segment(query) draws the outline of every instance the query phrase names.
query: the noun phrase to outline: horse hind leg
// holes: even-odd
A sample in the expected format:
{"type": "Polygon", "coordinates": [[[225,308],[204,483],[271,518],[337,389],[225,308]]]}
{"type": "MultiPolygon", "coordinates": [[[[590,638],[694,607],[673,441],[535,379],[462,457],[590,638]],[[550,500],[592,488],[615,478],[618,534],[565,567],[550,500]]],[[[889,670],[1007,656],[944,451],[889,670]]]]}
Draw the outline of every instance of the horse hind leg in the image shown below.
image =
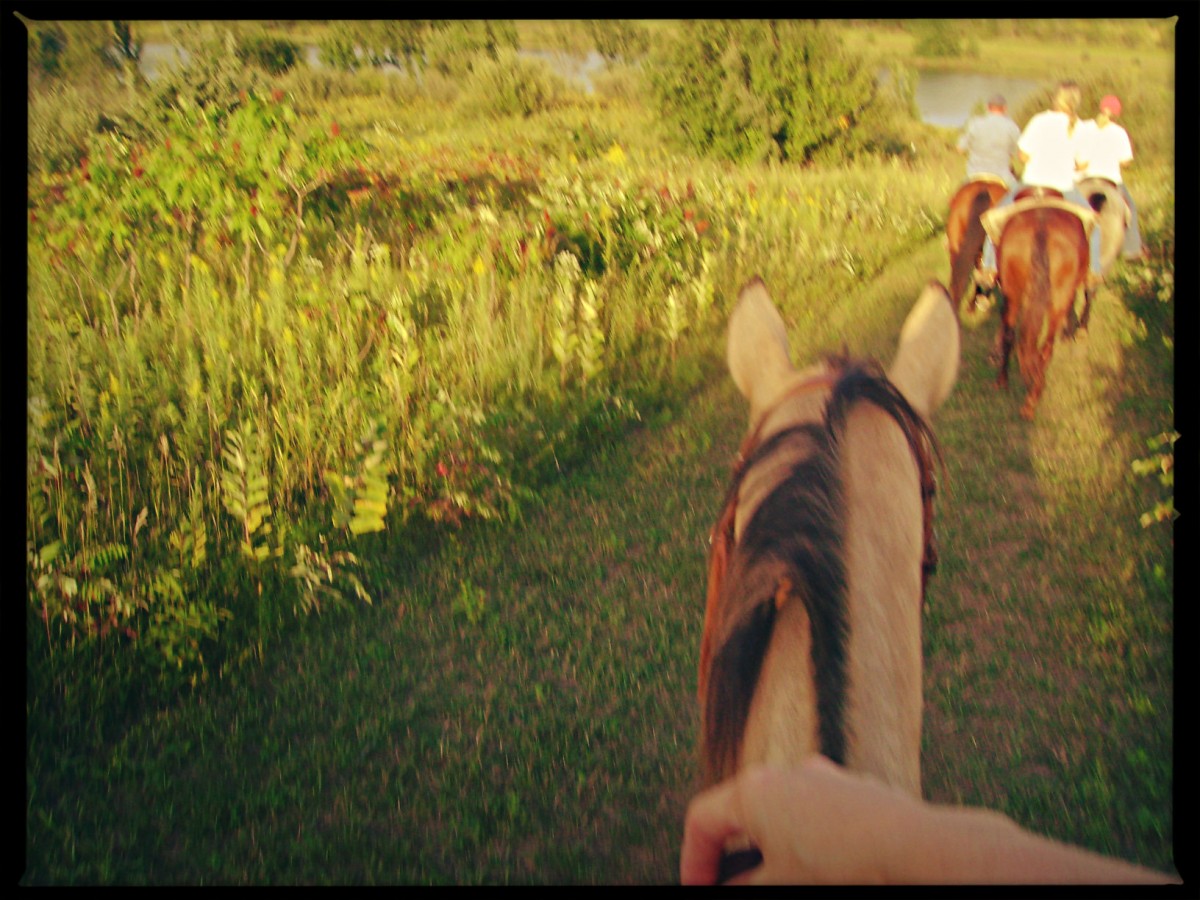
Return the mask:
{"type": "Polygon", "coordinates": [[[1015,338],[1015,331],[1014,326],[1002,318],[993,353],[997,357],[998,373],[996,383],[997,389],[1007,389],[1009,385],[1008,369],[1015,338]]]}
{"type": "MultiPolygon", "coordinates": [[[[1073,340],[1081,323],[1081,319],[1077,316],[1074,302],[1072,302],[1067,312],[1063,329],[1063,335],[1065,339],[1073,340]]],[[[1085,302],[1084,313],[1087,314],[1087,296],[1085,292],[1085,302]]]]}
{"type": "Polygon", "coordinates": [[[1079,325],[1082,329],[1087,330],[1090,318],[1090,314],[1092,303],[1096,293],[1096,288],[1085,288],[1084,293],[1084,303],[1082,313],[1079,320],[1079,325]]]}

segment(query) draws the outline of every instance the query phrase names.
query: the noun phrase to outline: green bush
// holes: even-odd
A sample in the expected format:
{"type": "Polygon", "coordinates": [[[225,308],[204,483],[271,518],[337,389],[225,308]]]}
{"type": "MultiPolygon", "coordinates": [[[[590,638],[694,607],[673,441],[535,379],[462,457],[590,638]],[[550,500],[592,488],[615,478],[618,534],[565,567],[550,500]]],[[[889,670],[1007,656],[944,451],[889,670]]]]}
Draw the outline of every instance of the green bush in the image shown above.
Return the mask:
{"type": "Polygon", "coordinates": [[[102,93],[92,86],[62,82],[30,96],[27,166],[30,173],[37,171],[63,171],[76,167],[85,155],[89,136],[95,132],[97,124],[97,110],[105,106],[102,93]]]}
{"type": "Polygon", "coordinates": [[[502,50],[518,50],[518,39],[516,30],[511,22],[497,21],[453,21],[435,23],[425,40],[424,47],[430,68],[446,76],[463,76],[472,70],[476,64],[486,59],[497,60],[502,50]]]}
{"type": "Polygon", "coordinates": [[[475,116],[521,116],[528,117],[553,107],[568,89],[566,82],[550,70],[544,61],[520,56],[513,50],[503,50],[497,59],[478,61],[465,79],[459,101],[462,113],[475,116]]]}
{"type": "Polygon", "coordinates": [[[606,100],[630,103],[640,101],[644,93],[645,83],[642,70],[639,66],[617,63],[610,63],[590,77],[596,95],[606,100]]]}
{"type": "Polygon", "coordinates": [[[292,69],[302,58],[302,50],[295,42],[285,39],[263,35],[244,39],[238,48],[237,57],[244,63],[256,65],[272,75],[280,75],[292,69]]]}
{"type": "Polygon", "coordinates": [[[674,40],[664,41],[651,59],[651,83],[663,116],[673,126],[684,143],[699,152],[734,160],[805,159],[850,127],[872,100],[875,80],[861,61],[847,53],[825,23],[792,21],[705,21],[684,23],[674,40]]]}
{"type": "Polygon", "coordinates": [[[641,22],[624,20],[589,20],[585,23],[587,32],[594,42],[595,50],[609,62],[620,60],[631,62],[644,58],[650,49],[651,41],[645,25],[641,22]]]}
{"type": "Polygon", "coordinates": [[[914,41],[914,55],[926,57],[956,57],[964,53],[964,42],[960,26],[952,20],[932,19],[913,23],[914,41]]]}

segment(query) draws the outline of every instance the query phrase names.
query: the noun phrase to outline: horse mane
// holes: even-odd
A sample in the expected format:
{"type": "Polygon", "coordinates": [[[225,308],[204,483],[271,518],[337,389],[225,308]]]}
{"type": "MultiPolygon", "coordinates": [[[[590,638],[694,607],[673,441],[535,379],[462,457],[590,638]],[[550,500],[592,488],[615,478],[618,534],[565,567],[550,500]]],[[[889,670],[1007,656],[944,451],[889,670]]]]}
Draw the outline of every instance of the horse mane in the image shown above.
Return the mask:
{"type": "MultiPolygon", "coordinates": [[[[777,611],[784,602],[803,602],[810,621],[820,752],[840,764],[846,760],[846,738],[843,717],[846,700],[847,582],[844,559],[845,508],[840,470],[840,443],[848,413],[857,401],[871,402],[893,417],[910,442],[931,503],[931,469],[936,447],[931,430],[874,361],[829,360],[837,375],[822,421],[800,424],[777,433],[759,446],[746,461],[741,473],[787,445],[798,445],[801,455],[780,484],[765,498],[746,525],[740,542],[730,551],[714,539],[713,557],[729,552],[728,573],[715,588],[718,592],[719,621],[715,623],[715,647],[706,676],[701,744],[705,779],[712,784],[733,773],[765,653],[771,640],[777,611]]],[[[926,511],[926,575],[932,560],[931,517],[926,511]]],[[[735,477],[726,503],[735,505],[740,478],[735,477]]]]}

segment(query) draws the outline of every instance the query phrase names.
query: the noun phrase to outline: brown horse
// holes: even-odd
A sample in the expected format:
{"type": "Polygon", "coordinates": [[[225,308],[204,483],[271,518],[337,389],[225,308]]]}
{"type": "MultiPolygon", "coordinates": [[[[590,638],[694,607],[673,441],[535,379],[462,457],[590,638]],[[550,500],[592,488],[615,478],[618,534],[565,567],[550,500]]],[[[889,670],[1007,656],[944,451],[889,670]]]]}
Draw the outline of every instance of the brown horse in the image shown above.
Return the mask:
{"type": "MultiPolygon", "coordinates": [[[[925,579],[933,564],[932,517],[934,445],[927,418],[949,394],[957,377],[960,349],[959,318],[943,286],[932,281],[923,292],[902,328],[897,355],[887,375],[875,364],[837,358],[796,371],[789,358],[785,326],[760,279],[743,287],[729,325],[728,362],[732,378],[749,402],[751,424],[723,510],[712,535],[706,612],[700,657],[701,751],[705,785],[715,783],[756,762],[796,762],[815,752],[919,796],[922,701],[921,616],[925,579]]],[[[734,865],[753,864],[735,851],[726,860],[734,865]]]]}
{"type": "MultiPolygon", "coordinates": [[[[1097,215],[1097,225],[1101,230],[1100,254],[1101,258],[1100,272],[1103,277],[1109,273],[1122,251],[1128,219],[1129,210],[1125,200],[1116,184],[1106,179],[1095,177],[1079,181],[1078,188],[1097,215]]],[[[1085,287],[1083,309],[1078,321],[1079,326],[1086,329],[1090,318],[1090,310],[1096,294],[1096,287],[1085,287]]],[[[1073,307],[1069,319],[1074,320],[1073,307]]]]}
{"type": "Polygon", "coordinates": [[[1000,331],[998,336],[999,364],[997,387],[1007,389],[1009,359],[1015,341],[1019,369],[1028,392],[1019,414],[1026,419],[1032,419],[1044,388],[1046,373],[1060,329],[1068,339],[1074,335],[1073,308],[1078,291],[1085,283],[1089,265],[1089,244],[1084,227],[1078,215],[1060,207],[1044,206],[1023,210],[1007,220],[997,245],[997,256],[1002,305],[1000,331]]]}
{"type": "MultiPolygon", "coordinates": [[[[957,307],[979,261],[984,243],[984,230],[979,217],[995,205],[1007,192],[1007,186],[1002,180],[989,178],[978,178],[967,182],[958,189],[951,201],[946,227],[946,236],[951,268],[950,285],[950,296],[957,307]]],[[[972,292],[970,308],[974,310],[980,290],[976,287],[972,292]]]]}

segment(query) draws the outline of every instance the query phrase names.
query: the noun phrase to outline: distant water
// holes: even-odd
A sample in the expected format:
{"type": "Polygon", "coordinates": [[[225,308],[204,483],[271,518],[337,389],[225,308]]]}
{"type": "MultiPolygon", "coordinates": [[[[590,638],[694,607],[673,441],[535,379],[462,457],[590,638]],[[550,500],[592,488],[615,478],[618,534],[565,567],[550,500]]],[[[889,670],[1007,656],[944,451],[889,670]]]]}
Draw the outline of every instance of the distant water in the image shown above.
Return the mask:
{"type": "MultiPolygon", "coordinates": [[[[915,100],[923,122],[946,127],[962,127],[978,105],[980,110],[988,97],[999,92],[1007,98],[1010,114],[1016,113],[1024,100],[1039,89],[1039,83],[1030,80],[999,76],[922,70],[917,73],[915,100]]],[[[593,90],[591,78],[604,67],[603,57],[593,51],[584,57],[545,51],[522,51],[526,56],[545,60],[555,72],[579,84],[589,92],[593,90]]],[[[146,42],[142,47],[141,68],[147,78],[154,78],[164,66],[175,64],[185,58],[185,52],[167,44],[146,42]]],[[[319,49],[310,44],[304,48],[304,59],[311,66],[320,68],[319,49]]],[[[399,72],[394,67],[384,67],[399,72]]]]}
{"type": "Polygon", "coordinates": [[[951,72],[920,71],[915,89],[915,100],[922,119],[927,123],[947,127],[962,127],[974,112],[982,112],[987,99],[998,92],[1006,98],[1009,114],[1015,118],[1023,102],[1042,87],[1038,82],[1023,79],[989,75],[951,72]]]}

